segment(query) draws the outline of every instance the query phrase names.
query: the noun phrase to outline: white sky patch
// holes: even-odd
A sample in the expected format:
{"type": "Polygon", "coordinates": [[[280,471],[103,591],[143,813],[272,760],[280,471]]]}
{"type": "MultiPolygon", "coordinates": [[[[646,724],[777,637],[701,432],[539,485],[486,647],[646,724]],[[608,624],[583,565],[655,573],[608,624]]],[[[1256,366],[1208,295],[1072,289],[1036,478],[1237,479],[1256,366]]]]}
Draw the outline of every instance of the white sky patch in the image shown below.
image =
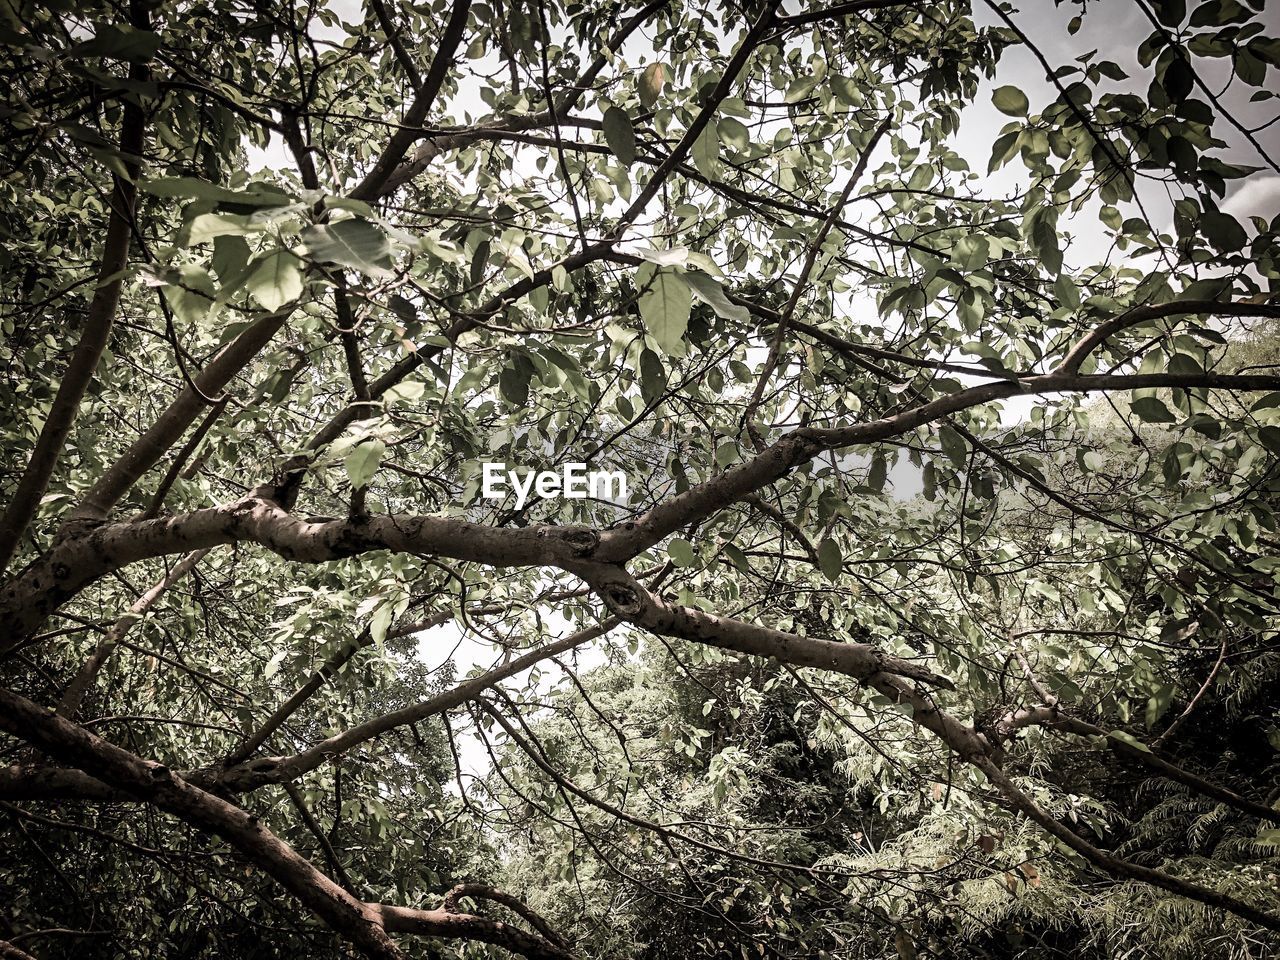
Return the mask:
{"type": "Polygon", "coordinates": [[[1219,206],[1222,211],[1230,214],[1243,221],[1244,217],[1261,216],[1270,222],[1280,211],[1280,176],[1272,174],[1256,174],[1248,180],[1219,206]]]}
{"type": "MultiPolygon", "coordinates": [[[[496,668],[529,651],[527,647],[516,651],[499,650],[491,643],[465,630],[458,620],[416,634],[418,659],[433,673],[452,661],[456,682],[496,668]]],[[[453,726],[464,785],[471,777],[483,777],[489,772],[491,764],[489,753],[479,734],[466,725],[456,722],[453,726]]],[[[522,698],[529,700],[547,696],[564,678],[563,672],[552,660],[546,660],[503,681],[502,686],[509,690],[527,683],[531,676],[537,677],[535,683],[523,687],[522,698]]],[[[575,671],[585,673],[604,663],[606,638],[599,638],[559,657],[570,663],[575,671]]],[[[541,611],[542,623],[541,644],[548,644],[574,631],[575,627],[553,607],[541,611]]],[[[457,791],[456,779],[447,785],[451,791],[457,791]]]]}

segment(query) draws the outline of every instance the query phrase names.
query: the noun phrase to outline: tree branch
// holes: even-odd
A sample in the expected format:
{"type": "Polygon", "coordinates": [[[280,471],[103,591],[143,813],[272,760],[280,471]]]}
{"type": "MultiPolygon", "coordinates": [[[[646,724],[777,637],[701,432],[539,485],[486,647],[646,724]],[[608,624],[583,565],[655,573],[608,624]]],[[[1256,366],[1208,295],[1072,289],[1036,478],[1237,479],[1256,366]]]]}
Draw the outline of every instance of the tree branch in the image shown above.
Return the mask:
{"type": "Polygon", "coordinates": [[[146,760],[100,738],[11,691],[0,689],[0,729],[132,796],[173,815],[188,824],[218,834],[248,860],[284,887],[336,932],[374,960],[404,960],[404,955],[387,933],[402,932],[493,943],[534,960],[563,960],[568,956],[561,948],[535,935],[503,923],[467,914],[420,910],[361,901],[327,877],[264,826],[256,816],[192,784],[157,762],[146,760]]]}
{"type": "MultiPolygon", "coordinates": [[[[111,334],[122,291],[134,226],[137,178],[144,149],[145,117],[136,95],[123,99],[119,148],[124,162],[124,175],[114,174],[109,219],[94,293],[88,308],[82,333],[71,358],[58,383],[58,389],[27,466],[0,521],[0,575],[5,571],[39,506],[111,334]]],[[[141,30],[150,29],[146,4],[133,0],[130,5],[132,25],[141,30]]],[[[145,61],[130,65],[129,80],[141,84],[150,76],[145,61]]]]}

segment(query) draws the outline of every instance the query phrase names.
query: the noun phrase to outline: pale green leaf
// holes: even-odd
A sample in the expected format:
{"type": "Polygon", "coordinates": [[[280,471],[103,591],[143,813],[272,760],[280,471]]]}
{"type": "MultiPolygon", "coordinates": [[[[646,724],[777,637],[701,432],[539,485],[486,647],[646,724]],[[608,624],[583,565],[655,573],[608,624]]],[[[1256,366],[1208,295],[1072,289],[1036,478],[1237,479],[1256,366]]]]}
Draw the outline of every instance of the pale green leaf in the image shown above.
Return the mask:
{"type": "Polygon", "coordinates": [[[347,474],[353,489],[358,489],[367,485],[377,469],[385,450],[385,442],[376,438],[372,438],[358,444],[347,454],[344,463],[347,474]]]}
{"type": "Polygon", "coordinates": [[[992,101],[996,108],[1007,115],[1023,117],[1027,115],[1029,107],[1028,98],[1022,90],[1012,85],[1004,85],[993,91],[992,101]]]}
{"type": "Polygon", "coordinates": [[[247,281],[248,290],[264,309],[274,311],[295,300],[301,295],[304,287],[303,276],[298,259],[288,250],[278,249],[261,258],[247,281]]]}
{"type": "Polygon", "coordinates": [[[683,339],[686,333],[691,310],[691,290],[683,275],[675,270],[668,268],[654,268],[646,264],[640,271],[648,270],[651,276],[643,280],[638,273],[637,283],[645,289],[639,300],[639,310],[646,329],[665,353],[678,354],[683,353],[683,339]]]}

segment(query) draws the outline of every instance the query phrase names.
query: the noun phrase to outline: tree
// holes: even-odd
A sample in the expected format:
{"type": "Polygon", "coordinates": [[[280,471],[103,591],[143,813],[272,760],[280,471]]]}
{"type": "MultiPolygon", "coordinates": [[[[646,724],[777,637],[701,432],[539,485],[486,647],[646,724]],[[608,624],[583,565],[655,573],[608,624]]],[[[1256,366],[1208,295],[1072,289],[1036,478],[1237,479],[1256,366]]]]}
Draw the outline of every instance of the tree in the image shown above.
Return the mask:
{"type": "Polygon", "coordinates": [[[1135,63],[1104,60],[1086,42],[1110,28],[1082,4],[1065,28],[1070,57],[1044,52],[1056,22],[1006,4],[856,0],[831,6],[417,2],[85,2],[4,6],[4,493],[0,535],[0,725],[4,741],[1,952],[88,956],[407,956],[492,947],[533,958],[591,955],[988,956],[1087,943],[1109,957],[1114,917],[1164,916],[1124,935],[1164,954],[1274,943],[1277,831],[1276,507],[1280,388],[1274,358],[1278,222],[1241,214],[1232,187],[1271,175],[1268,75],[1280,56],[1259,3],[1133,1],[1135,63]],[[483,462],[536,471],[581,464],[628,477],[628,495],[495,501],[482,496],[483,462]],[[1001,113],[975,172],[963,142],[1001,113]]]}

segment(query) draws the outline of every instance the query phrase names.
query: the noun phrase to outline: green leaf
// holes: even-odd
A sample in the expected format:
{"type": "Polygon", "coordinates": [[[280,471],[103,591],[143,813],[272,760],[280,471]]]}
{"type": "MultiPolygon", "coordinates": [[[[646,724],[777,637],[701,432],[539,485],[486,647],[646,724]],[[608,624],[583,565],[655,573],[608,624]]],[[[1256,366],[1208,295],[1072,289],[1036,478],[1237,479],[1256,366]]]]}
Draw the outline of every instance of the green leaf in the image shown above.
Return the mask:
{"type": "Polygon", "coordinates": [[[839,545],[831,537],[826,537],[818,544],[817,551],[820,569],[827,579],[834,582],[839,579],[843,571],[843,556],[839,545]]]}
{"type": "Polygon", "coordinates": [[[513,405],[520,407],[527,405],[531,380],[536,372],[532,362],[526,355],[520,352],[514,352],[508,364],[504,366],[499,376],[499,390],[503,398],[513,405]]]}
{"type": "Polygon", "coordinates": [[[971,288],[965,291],[957,305],[957,311],[966,332],[973,333],[978,331],[986,314],[986,301],[976,290],[971,288]]]}
{"type": "Polygon", "coordinates": [[[161,47],[161,37],[153,32],[121,24],[99,28],[93,38],[73,48],[71,52],[76,57],[103,57],[141,63],[151,58],[161,47]]]}
{"type": "Polygon", "coordinates": [[[639,310],[647,331],[666,354],[683,354],[683,339],[686,333],[691,310],[691,291],[682,274],[671,268],[656,268],[645,263],[637,273],[637,284],[644,287],[647,280],[641,276],[647,269],[651,276],[647,281],[647,286],[639,301],[639,310]]]}
{"type": "Polygon", "coordinates": [[[1268,451],[1275,455],[1280,456],[1280,427],[1272,426],[1261,426],[1258,431],[1260,441],[1268,451]]]}
{"type": "Polygon", "coordinates": [[[1028,99],[1023,91],[1017,87],[1010,85],[1005,85],[994,90],[992,96],[992,102],[999,111],[1008,115],[1022,117],[1027,115],[1029,108],[1028,99]]]}
{"type": "Polygon", "coordinates": [[[653,351],[646,348],[641,353],[639,363],[639,370],[642,398],[646,404],[656,403],[667,388],[668,380],[666,368],[657,354],[653,351]]]}
{"type": "Polygon", "coordinates": [[[268,311],[275,311],[298,298],[304,290],[303,277],[297,257],[287,250],[278,249],[259,259],[258,264],[248,278],[247,285],[249,291],[261,306],[268,311]]]}
{"type": "Polygon", "coordinates": [[[376,438],[370,438],[358,444],[349,452],[344,461],[345,468],[353,490],[367,486],[377,469],[385,450],[385,442],[376,438]]]}
{"type": "Polygon", "coordinates": [[[692,545],[688,540],[681,538],[674,538],[668,543],[667,550],[668,554],[674,563],[680,567],[693,567],[697,562],[696,554],[692,545]]]}
{"type": "Polygon", "coordinates": [[[1017,151],[1020,134],[1017,130],[1002,135],[994,142],[988,170],[989,174],[1003,166],[1017,151]]]}
{"type": "Polygon", "coordinates": [[[349,219],[330,224],[313,225],[302,232],[301,238],[310,257],[318,262],[339,264],[373,276],[385,276],[389,274],[390,244],[385,232],[379,227],[363,219],[349,219]]]}
{"type": "Polygon", "coordinates": [[[203,213],[193,218],[187,228],[187,246],[195,246],[223,236],[245,236],[260,232],[262,227],[250,223],[247,216],[227,213],[203,213]]]}
{"type": "Polygon", "coordinates": [[[958,240],[952,250],[952,259],[960,266],[966,270],[976,270],[986,266],[989,256],[989,247],[986,239],[976,234],[970,233],[958,240]]]}
{"type": "Polygon", "coordinates": [[[883,455],[878,453],[873,456],[868,472],[867,486],[878,492],[883,491],[887,476],[887,462],[883,455]]]}
{"type": "Polygon", "coordinates": [[[1205,0],[1196,9],[1189,22],[1192,27],[1205,26],[1221,26],[1238,19],[1243,19],[1249,15],[1237,0],[1205,0]]]}
{"type": "Polygon", "coordinates": [[[788,86],[783,99],[788,104],[795,104],[809,97],[818,82],[817,78],[812,75],[795,79],[788,86]]]}
{"type": "Polygon", "coordinates": [[[848,106],[859,107],[865,103],[865,95],[859,86],[853,79],[840,75],[833,75],[830,79],[831,88],[839,100],[848,106]]]}
{"type": "Polygon", "coordinates": [[[412,401],[421,399],[425,392],[426,384],[421,381],[407,381],[391,387],[382,394],[382,398],[385,402],[406,401],[412,401]]]}
{"type": "Polygon", "coordinates": [[[1081,297],[1079,289],[1074,280],[1067,273],[1061,273],[1054,284],[1054,293],[1061,305],[1071,310],[1077,310],[1081,305],[1081,297]]]}
{"type": "Polygon", "coordinates": [[[220,235],[214,239],[214,252],[211,263],[212,268],[224,289],[233,287],[242,280],[252,254],[248,244],[240,235],[220,235]]]}
{"type": "Polygon", "coordinates": [[[939,439],[943,451],[957,469],[963,469],[967,461],[968,455],[968,446],[963,436],[949,425],[944,424],[939,427],[939,439]]]}
{"type": "Polygon", "coordinates": [[[712,120],[695,141],[691,151],[694,164],[697,170],[709,179],[713,180],[719,175],[719,164],[718,155],[719,141],[716,122],[712,120]]]}
{"type": "Polygon", "coordinates": [[[1063,257],[1060,246],[1056,226],[1052,217],[1044,214],[1041,207],[1039,216],[1033,216],[1031,232],[1028,238],[1033,248],[1050,274],[1056,276],[1062,271],[1063,257]]]}
{"type": "Polygon", "coordinates": [[[1162,80],[1162,85],[1170,101],[1174,103],[1181,103],[1191,92],[1194,86],[1194,73],[1192,67],[1182,54],[1178,54],[1167,64],[1162,80]]]}
{"type": "Polygon", "coordinates": [[[1201,219],[1201,225],[1204,235],[1214,247],[1223,252],[1231,252],[1243,248],[1249,240],[1243,227],[1232,215],[1218,211],[1205,211],[1201,219]]]}
{"type": "Polygon", "coordinates": [[[613,154],[626,166],[632,166],[636,157],[636,139],[631,120],[626,111],[616,106],[611,106],[603,114],[602,123],[605,140],[613,154]]]}
{"type": "Polygon", "coordinates": [[[732,543],[725,543],[722,548],[725,555],[736,568],[744,572],[750,572],[750,565],[748,559],[742,550],[732,543]]]}
{"type": "Polygon", "coordinates": [[[395,605],[388,600],[384,600],[376,609],[370,621],[370,635],[374,643],[380,645],[384,643],[395,613],[395,605]]]}
{"type": "Polygon", "coordinates": [[[193,325],[200,323],[207,315],[216,297],[216,292],[208,274],[203,268],[193,264],[187,264],[176,269],[175,283],[166,286],[163,291],[166,301],[177,316],[184,324],[193,325]]]}
{"type": "Polygon", "coordinates": [[[1170,27],[1177,27],[1181,25],[1186,16],[1186,0],[1155,0],[1154,5],[1158,18],[1163,25],[1170,27]]]}
{"type": "Polygon", "coordinates": [[[1163,685],[1149,698],[1145,712],[1145,722],[1148,729],[1153,728],[1160,718],[1164,714],[1172,700],[1175,688],[1169,685],[1163,685]]]}
{"type": "Polygon", "coordinates": [[[281,666],[289,651],[287,648],[276,651],[266,663],[263,670],[263,678],[268,680],[277,674],[281,666]]]}
{"type": "Polygon", "coordinates": [[[143,180],[139,188],[152,195],[161,197],[211,201],[220,205],[267,209],[290,206],[295,200],[270,184],[255,184],[247,190],[232,190],[197,178],[185,177],[175,177],[143,180]]]}
{"type": "Polygon", "coordinates": [[[1132,401],[1130,409],[1145,422],[1154,423],[1171,423],[1176,421],[1177,417],[1171,412],[1163,401],[1155,396],[1141,396],[1132,401]]]}
{"type": "Polygon", "coordinates": [[[1145,753],[1149,754],[1152,752],[1148,746],[1137,739],[1127,732],[1116,730],[1112,730],[1106,736],[1118,742],[1145,753]]]}
{"type": "MultiPolygon", "coordinates": [[[[677,247],[673,248],[639,248],[635,251],[636,255],[649,262],[659,266],[683,266],[689,261],[690,251],[684,247],[677,247]]],[[[638,283],[641,279],[638,275],[637,279],[638,283]]]]}
{"type": "Polygon", "coordinates": [[[721,142],[731,149],[740,152],[746,152],[750,144],[750,135],[748,127],[740,121],[731,117],[723,117],[718,122],[717,131],[721,142]]]}
{"type": "Polygon", "coordinates": [[[747,308],[729,301],[720,283],[700,271],[691,271],[683,273],[683,279],[688,285],[693,295],[706,304],[720,317],[740,323],[750,323],[751,315],[747,308]]]}

